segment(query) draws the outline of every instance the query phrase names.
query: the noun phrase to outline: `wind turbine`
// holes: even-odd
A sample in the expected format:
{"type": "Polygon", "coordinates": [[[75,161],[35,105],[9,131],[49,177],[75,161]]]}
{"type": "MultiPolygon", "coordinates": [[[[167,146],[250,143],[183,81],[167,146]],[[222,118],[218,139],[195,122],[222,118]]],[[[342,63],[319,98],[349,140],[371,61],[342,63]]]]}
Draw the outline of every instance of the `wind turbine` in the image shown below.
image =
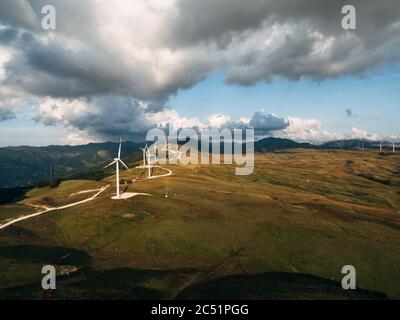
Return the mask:
{"type": "Polygon", "coordinates": [[[393,152],[395,152],[395,138],[393,138],[393,152]]]}
{"type": "Polygon", "coordinates": [[[146,145],[145,148],[139,148],[142,150],[143,158],[143,167],[147,166],[146,165],[146,153],[148,148],[146,143],[146,145]]]}
{"type": "Polygon", "coordinates": [[[141,148],[140,148],[143,152],[143,166],[144,168],[148,168],[148,178],[152,177],[151,176],[151,168],[150,151],[146,143],[145,149],[141,148]]]}
{"type": "Polygon", "coordinates": [[[122,141],[120,137],[120,140],[118,152],[118,157],[113,159],[115,160],[111,162],[111,163],[104,167],[105,168],[106,168],[114,164],[116,164],[116,195],[115,199],[120,199],[120,190],[119,167],[119,163],[121,163],[126,169],[130,171],[130,170],[126,164],[120,159],[121,153],[121,147],[122,141]]]}
{"type": "Polygon", "coordinates": [[[382,151],[382,140],[380,140],[380,151],[382,151]]]}

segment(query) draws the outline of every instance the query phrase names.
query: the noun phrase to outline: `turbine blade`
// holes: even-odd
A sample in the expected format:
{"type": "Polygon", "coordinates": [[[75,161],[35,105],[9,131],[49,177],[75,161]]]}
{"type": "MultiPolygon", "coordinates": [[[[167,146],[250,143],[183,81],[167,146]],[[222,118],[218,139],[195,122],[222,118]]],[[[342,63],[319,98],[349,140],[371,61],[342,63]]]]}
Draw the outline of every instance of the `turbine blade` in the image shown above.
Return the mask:
{"type": "Polygon", "coordinates": [[[104,167],[104,169],[114,164],[115,162],[116,164],[116,160],[114,160],[114,161],[104,167]]]}
{"type": "Polygon", "coordinates": [[[120,159],[121,153],[121,147],[122,139],[120,138],[119,148],[118,153],[118,159],[120,159]]]}
{"type": "Polygon", "coordinates": [[[119,160],[120,163],[124,166],[125,166],[126,169],[130,171],[131,171],[125,163],[121,160],[119,160]]]}

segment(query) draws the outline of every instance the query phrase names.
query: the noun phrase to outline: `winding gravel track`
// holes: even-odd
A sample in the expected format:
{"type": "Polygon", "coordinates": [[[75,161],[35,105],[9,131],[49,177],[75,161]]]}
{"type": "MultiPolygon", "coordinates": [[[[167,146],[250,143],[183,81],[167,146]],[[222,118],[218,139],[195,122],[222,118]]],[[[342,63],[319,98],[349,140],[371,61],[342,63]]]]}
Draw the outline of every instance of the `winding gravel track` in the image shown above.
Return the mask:
{"type": "MultiPolygon", "coordinates": [[[[99,190],[97,193],[90,197],[86,199],[77,202],[62,206],[53,208],[49,208],[42,206],[41,207],[47,208],[45,210],[28,215],[17,218],[10,221],[4,224],[0,225],[0,230],[12,225],[21,221],[27,220],[32,218],[43,214],[47,212],[65,209],[71,207],[87,202],[94,200],[94,199],[110,186],[111,185],[106,185],[108,186],[105,186],[100,189],[86,190],[72,194],[79,194],[87,192],[99,190]]],[[[167,171],[167,173],[165,174],[150,177],[149,179],[153,179],[172,175],[173,173],[172,171],[166,168],[162,167],[158,165],[154,165],[154,167],[157,167],[167,171]]],[[[36,207],[40,207],[41,206],[32,205],[32,206],[36,207]]],[[[135,182],[138,178],[138,176],[135,180],[135,182]]],[[[145,195],[150,195],[148,194],[142,194],[145,195]]],[[[140,165],[139,167],[136,168],[140,168],[140,165]]]]}
{"type": "Polygon", "coordinates": [[[46,210],[38,212],[28,215],[14,219],[2,225],[0,225],[0,230],[18,222],[32,218],[43,214],[47,212],[65,209],[71,207],[87,202],[91,201],[93,200],[105,190],[110,186],[108,185],[103,187],[97,192],[97,193],[90,197],[86,199],[77,202],[62,206],[53,208],[47,208],[46,210]]]}

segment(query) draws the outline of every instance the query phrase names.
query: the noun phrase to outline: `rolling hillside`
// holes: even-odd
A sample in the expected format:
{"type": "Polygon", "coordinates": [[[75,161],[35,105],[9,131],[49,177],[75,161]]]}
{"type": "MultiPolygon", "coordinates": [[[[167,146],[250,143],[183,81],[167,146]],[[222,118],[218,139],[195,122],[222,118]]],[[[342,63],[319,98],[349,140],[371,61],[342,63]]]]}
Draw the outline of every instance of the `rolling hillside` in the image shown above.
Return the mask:
{"type": "Polygon", "coordinates": [[[359,152],[335,150],[295,149],[277,153],[257,154],[254,174],[249,176],[235,176],[233,165],[167,165],[174,172],[173,176],[146,181],[139,168],[123,172],[122,178],[131,179],[137,175],[141,177],[137,183],[123,185],[125,191],[151,194],[118,201],[109,199],[115,192],[115,177],[111,175],[101,181],[72,180],[63,182],[58,188],[31,189],[20,202],[0,207],[0,225],[11,219],[50,207],[57,207],[90,197],[101,187],[111,185],[94,200],[66,209],[51,211],[0,230],[0,298],[126,298],[135,299],[158,298],[220,298],[363,299],[400,298],[400,174],[399,155],[384,155],[371,151],[359,152]],[[60,276],[57,289],[51,293],[40,291],[41,267],[45,264],[56,265],[60,276]],[[356,267],[358,291],[343,291],[340,286],[342,267],[348,263],[356,267]]]}

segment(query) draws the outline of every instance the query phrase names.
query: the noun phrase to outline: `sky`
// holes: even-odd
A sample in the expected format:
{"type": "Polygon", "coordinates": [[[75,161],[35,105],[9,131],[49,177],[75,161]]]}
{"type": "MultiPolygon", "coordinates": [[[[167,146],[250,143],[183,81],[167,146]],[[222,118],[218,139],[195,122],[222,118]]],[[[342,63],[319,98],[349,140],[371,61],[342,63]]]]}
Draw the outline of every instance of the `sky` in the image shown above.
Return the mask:
{"type": "Polygon", "coordinates": [[[344,16],[340,10],[350,1],[286,0],[275,1],[257,0],[162,0],[121,0],[114,3],[105,0],[71,1],[51,0],[0,0],[0,146],[67,144],[81,144],[92,142],[125,140],[142,141],[149,129],[173,124],[176,128],[254,128],[258,137],[275,136],[316,143],[339,139],[362,138],[374,140],[395,138],[400,141],[400,102],[400,2],[393,0],[350,0],[356,11],[356,30],[344,30],[341,23],[344,16]],[[43,6],[51,4],[56,10],[56,30],[46,30],[42,28],[43,6]]]}

